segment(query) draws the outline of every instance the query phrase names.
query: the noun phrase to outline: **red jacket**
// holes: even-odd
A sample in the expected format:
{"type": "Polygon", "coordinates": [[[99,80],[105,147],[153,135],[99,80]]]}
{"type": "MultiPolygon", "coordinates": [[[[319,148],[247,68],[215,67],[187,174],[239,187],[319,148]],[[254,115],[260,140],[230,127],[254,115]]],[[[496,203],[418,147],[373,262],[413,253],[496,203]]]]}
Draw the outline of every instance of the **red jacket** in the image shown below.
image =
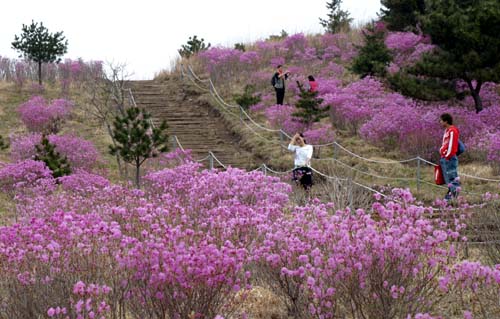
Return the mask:
{"type": "Polygon", "coordinates": [[[455,126],[451,125],[448,129],[446,129],[444,134],[441,149],[440,147],[440,152],[441,158],[445,158],[449,160],[452,157],[456,155],[458,148],[459,131],[458,130],[455,126]]]}
{"type": "Polygon", "coordinates": [[[318,83],[315,81],[309,81],[310,88],[309,91],[312,92],[316,92],[318,89],[318,83]]]}

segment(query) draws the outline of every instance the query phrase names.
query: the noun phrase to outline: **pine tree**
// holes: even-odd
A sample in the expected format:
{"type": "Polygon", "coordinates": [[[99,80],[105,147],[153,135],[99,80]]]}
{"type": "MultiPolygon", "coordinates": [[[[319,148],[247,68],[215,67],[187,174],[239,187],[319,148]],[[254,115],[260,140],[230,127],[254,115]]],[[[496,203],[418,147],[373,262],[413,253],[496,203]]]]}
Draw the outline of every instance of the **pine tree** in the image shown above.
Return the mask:
{"type": "Polygon", "coordinates": [[[418,15],[425,13],[425,0],[381,0],[382,7],[380,15],[381,19],[388,24],[388,29],[394,31],[404,31],[416,29],[418,22],[418,15]]]}
{"type": "Polygon", "coordinates": [[[128,108],[124,116],[117,116],[113,124],[113,136],[116,142],[116,146],[110,145],[110,153],[113,155],[118,155],[126,162],[135,165],[136,171],[135,182],[137,187],[140,187],[140,166],[149,158],[156,157],[161,153],[168,151],[168,136],[166,133],[167,125],[164,120],[159,127],[153,127],[150,114],[144,110],[139,108],[128,108]]]}
{"type": "Polygon", "coordinates": [[[21,58],[23,56],[33,61],[38,63],[38,74],[39,84],[42,85],[42,63],[51,63],[55,62],[59,63],[61,61],[60,56],[64,55],[67,51],[68,42],[63,35],[63,32],[49,33],[48,29],[44,26],[42,22],[39,24],[32,21],[31,25],[28,26],[23,24],[22,29],[22,34],[19,36],[15,35],[14,43],[12,41],[12,47],[17,50],[22,52],[21,58]]]}
{"type": "Polygon", "coordinates": [[[237,50],[242,51],[240,52],[245,52],[246,50],[245,45],[242,43],[235,43],[234,45],[234,49],[237,50]]]}
{"type": "Polygon", "coordinates": [[[305,124],[308,129],[315,122],[319,122],[321,119],[329,116],[329,112],[330,106],[322,107],[323,99],[317,97],[318,93],[317,91],[312,92],[304,89],[303,84],[298,81],[297,82],[300,92],[298,101],[295,106],[300,110],[292,114],[295,117],[299,118],[300,121],[305,124]]]}
{"type": "Polygon", "coordinates": [[[262,100],[260,95],[254,95],[255,91],[255,87],[252,85],[246,85],[244,89],[244,93],[240,95],[235,95],[234,98],[237,104],[241,106],[243,109],[247,110],[249,107],[258,103],[262,100]]]}
{"type": "Polygon", "coordinates": [[[413,71],[415,74],[438,78],[444,80],[452,80],[461,79],[467,83],[470,93],[474,99],[476,112],[480,112],[483,108],[480,92],[482,85],[487,81],[500,82],[500,2],[496,0],[469,1],[465,0],[430,0],[428,4],[428,14],[422,15],[422,26],[424,33],[430,35],[433,44],[440,48],[433,53],[425,55],[421,62],[417,63],[413,71]]]}
{"type": "Polygon", "coordinates": [[[71,174],[71,170],[70,165],[66,156],[63,156],[55,150],[55,145],[51,144],[48,139],[44,134],[42,137],[41,143],[35,146],[36,150],[35,160],[39,161],[43,161],[52,172],[52,177],[56,178],[71,174]]]}
{"type": "Polygon", "coordinates": [[[327,15],[329,19],[323,19],[319,18],[319,23],[324,27],[326,32],[331,33],[337,33],[343,29],[348,28],[350,23],[352,22],[352,18],[349,17],[349,12],[340,9],[340,5],[342,4],[342,0],[332,0],[326,3],[326,8],[330,11],[327,15]]]}
{"type": "Polygon", "coordinates": [[[385,37],[385,29],[380,29],[376,27],[374,23],[371,23],[363,33],[365,40],[365,45],[359,48],[359,54],[354,59],[351,67],[352,71],[358,74],[362,77],[378,75],[383,77],[386,73],[386,68],[392,60],[392,56],[384,41],[385,37]]]}
{"type": "Polygon", "coordinates": [[[188,58],[197,53],[203,51],[207,50],[210,48],[211,44],[206,45],[203,38],[200,39],[199,40],[195,34],[193,37],[189,37],[189,38],[186,45],[182,45],[178,52],[182,58],[188,58]]]}

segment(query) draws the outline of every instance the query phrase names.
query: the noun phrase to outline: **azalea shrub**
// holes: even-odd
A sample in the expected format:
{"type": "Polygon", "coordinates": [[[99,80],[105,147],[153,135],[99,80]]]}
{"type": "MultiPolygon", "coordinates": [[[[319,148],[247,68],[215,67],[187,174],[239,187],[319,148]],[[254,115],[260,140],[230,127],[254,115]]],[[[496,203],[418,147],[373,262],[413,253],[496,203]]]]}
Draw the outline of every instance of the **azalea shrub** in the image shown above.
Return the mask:
{"type": "Polygon", "coordinates": [[[49,103],[41,96],[35,96],[26,102],[20,105],[18,109],[21,119],[30,132],[51,133],[57,133],[65,119],[68,117],[73,106],[73,103],[64,99],[57,99],[49,103]]]}
{"type": "MultiPolygon", "coordinates": [[[[125,317],[142,318],[188,318],[192,316],[202,318],[227,317],[235,314],[253,285],[265,286],[275,292],[285,303],[290,314],[298,318],[329,318],[355,316],[406,318],[430,318],[437,315],[442,296],[438,291],[455,291],[457,295],[466,290],[486,294],[488,300],[496,300],[499,287],[497,270],[483,265],[461,266],[454,243],[463,240],[464,221],[470,208],[465,203],[454,209],[444,204],[435,208],[419,205],[408,190],[396,189],[384,200],[375,198],[370,210],[337,209],[333,203],[320,203],[317,199],[304,206],[294,206],[290,200],[291,187],[277,178],[266,176],[259,171],[247,172],[237,169],[224,171],[202,170],[200,164],[185,159],[181,165],[149,173],[141,190],[113,184],[98,175],[80,171],[60,179],[60,187],[44,172],[43,163],[28,161],[18,167],[34,165],[33,174],[12,174],[17,168],[3,166],[0,172],[16,188],[36,189],[46,178],[53,182],[42,192],[17,192],[15,197],[18,222],[0,227],[0,290],[0,318],[52,317],[57,318],[125,317]],[[485,285],[492,289],[479,290],[485,285]]],[[[168,159],[177,159],[185,152],[175,151],[168,159]]],[[[476,308],[468,305],[462,310],[476,313],[476,308]]]]}
{"type": "Polygon", "coordinates": [[[348,209],[335,211],[333,204],[313,203],[304,207],[297,207],[290,218],[285,216],[263,231],[266,239],[255,257],[260,264],[259,276],[277,293],[284,296],[290,311],[299,318],[329,318],[366,316],[371,317],[403,318],[433,311],[440,298],[434,293],[440,284],[436,278],[457,260],[456,249],[450,241],[460,240],[460,231],[465,227],[464,222],[459,216],[451,224],[425,216],[433,210],[412,204],[415,200],[407,190],[394,190],[394,201],[373,204],[372,211],[357,210],[353,212],[348,209]]]}
{"type": "Polygon", "coordinates": [[[477,318],[492,318],[500,316],[500,309],[498,307],[490,307],[491,304],[497,304],[500,293],[500,264],[493,267],[481,264],[480,262],[472,262],[466,260],[447,268],[445,274],[439,278],[439,289],[444,293],[453,293],[460,296],[460,303],[465,306],[464,315],[465,318],[473,318],[473,312],[477,313],[477,318]]]}
{"type": "Polygon", "coordinates": [[[13,197],[22,193],[37,194],[44,195],[52,192],[55,188],[55,180],[52,176],[51,170],[46,166],[44,162],[28,159],[20,162],[5,164],[0,166],[0,190],[5,193],[13,197]]]}
{"type": "Polygon", "coordinates": [[[90,173],[82,169],[77,169],[69,175],[63,176],[58,178],[58,181],[62,188],[69,191],[76,192],[90,193],[102,190],[106,187],[110,186],[110,181],[100,175],[96,174],[90,173]]]}
{"type": "Polygon", "coordinates": [[[0,318],[23,318],[29,315],[37,316],[72,317],[98,315],[122,316],[126,313],[138,318],[188,317],[192,315],[213,318],[218,313],[226,315],[232,313],[250,287],[251,273],[245,268],[259,225],[280,215],[287,201],[290,186],[259,172],[248,173],[235,169],[224,172],[201,171],[199,164],[191,162],[172,169],[166,169],[146,176],[147,185],[144,191],[128,189],[120,186],[101,183],[90,192],[81,178],[69,177],[62,180],[63,189],[38,197],[34,194],[17,200],[20,223],[0,228],[0,267],[5,273],[0,282],[3,293],[0,305],[0,318]],[[106,293],[94,298],[79,280],[95,284],[91,292],[107,286],[106,293]],[[29,303],[21,303],[26,299],[34,300],[29,303]]]}
{"type": "MultiPolygon", "coordinates": [[[[46,136],[51,144],[55,145],[55,150],[63,156],[67,157],[69,163],[72,169],[83,169],[88,171],[92,171],[101,162],[101,158],[99,153],[92,142],[73,135],[56,135],[53,134],[46,136]]],[[[38,133],[31,133],[31,134],[11,136],[11,148],[10,152],[11,160],[15,162],[27,159],[33,159],[36,154],[36,145],[40,144],[42,135],[38,133]]]]}

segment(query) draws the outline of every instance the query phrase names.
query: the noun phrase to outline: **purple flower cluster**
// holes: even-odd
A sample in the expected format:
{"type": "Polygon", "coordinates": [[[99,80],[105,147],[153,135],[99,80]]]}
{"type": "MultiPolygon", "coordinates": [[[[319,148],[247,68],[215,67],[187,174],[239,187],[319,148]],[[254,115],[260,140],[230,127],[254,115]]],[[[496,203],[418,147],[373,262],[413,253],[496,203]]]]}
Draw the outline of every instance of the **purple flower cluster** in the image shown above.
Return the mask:
{"type": "MultiPolygon", "coordinates": [[[[52,134],[47,136],[50,143],[54,144],[56,151],[60,153],[62,156],[66,156],[72,168],[77,169],[83,169],[89,171],[95,168],[100,160],[100,156],[99,153],[95,147],[90,141],[71,135],[54,135],[52,134]]],[[[35,145],[40,144],[41,138],[41,134],[33,133],[34,134],[11,136],[11,158],[13,162],[29,159],[33,159],[36,153],[35,145]]]]}
{"type": "Polygon", "coordinates": [[[52,176],[50,169],[46,166],[44,162],[31,160],[20,161],[20,162],[3,165],[0,168],[0,191],[7,193],[13,197],[21,192],[29,191],[31,193],[38,193],[42,195],[52,191],[55,189],[55,181],[52,176]]]}
{"type": "MultiPolygon", "coordinates": [[[[10,317],[25,317],[27,313],[58,318],[117,316],[124,311],[134,318],[145,318],[151,313],[162,313],[164,317],[181,318],[227,316],[241,302],[254,280],[276,288],[295,310],[307,316],[330,318],[337,314],[356,316],[362,313],[371,317],[382,317],[388,312],[399,318],[432,318],[429,313],[437,299],[434,292],[445,282],[435,279],[442,274],[459,282],[473,283],[479,280],[499,288],[497,271],[479,267],[477,272],[455,264],[457,259],[452,241],[461,240],[462,216],[446,221],[427,217],[432,209],[415,205],[413,196],[406,190],[393,190],[391,201],[374,203],[370,210],[335,210],[334,205],[314,201],[303,207],[292,207],[289,200],[290,185],[256,171],[250,172],[230,168],[225,172],[200,170],[200,164],[186,160],[183,165],[147,174],[143,191],[111,184],[98,176],[83,172],[63,178],[59,190],[48,189],[44,192],[19,192],[15,202],[20,222],[0,228],[0,288],[6,299],[0,305],[0,312],[10,317]],[[27,298],[31,303],[16,303],[27,298]]],[[[33,165],[33,174],[15,175],[15,166],[0,169],[0,180],[10,179],[13,185],[27,188],[50,176],[41,163],[27,161],[24,165],[33,165]]]]}
{"type": "Polygon", "coordinates": [[[386,45],[392,52],[394,56],[394,64],[399,67],[410,66],[419,60],[424,53],[429,52],[435,49],[434,45],[430,44],[430,37],[410,32],[389,32],[385,40],[386,45]]]}
{"type": "Polygon", "coordinates": [[[259,172],[249,173],[233,168],[225,172],[199,171],[199,164],[192,163],[146,176],[147,184],[145,191],[131,190],[117,186],[106,186],[98,191],[82,192],[80,187],[67,187],[69,180],[64,180],[62,190],[38,197],[34,194],[18,200],[19,211],[24,213],[19,224],[0,227],[0,268],[5,274],[0,281],[1,290],[20,298],[30,298],[31,303],[18,306],[13,302],[0,304],[0,311],[13,317],[24,317],[16,314],[29,313],[29,309],[46,309],[48,315],[62,318],[65,313],[81,314],[86,318],[109,311],[116,314],[124,307],[137,318],[144,318],[148,311],[164,310],[169,317],[189,318],[191,311],[213,317],[217,314],[230,312],[237,292],[248,289],[250,274],[245,268],[249,255],[249,246],[256,238],[258,226],[282,213],[291,187],[259,172]],[[74,284],[76,278],[86,278],[97,285],[74,284]],[[70,298],[64,293],[71,284],[75,297],[70,298]],[[101,300],[96,297],[103,294],[105,298],[101,300]]]}
{"type": "Polygon", "coordinates": [[[78,169],[73,171],[71,175],[63,176],[57,179],[64,190],[75,192],[92,193],[103,189],[106,187],[110,186],[110,182],[105,178],[99,175],[90,173],[82,169],[78,169]]]}
{"type": "Polygon", "coordinates": [[[57,133],[60,127],[60,124],[68,117],[73,106],[72,102],[64,99],[58,99],[54,100],[49,104],[42,96],[35,96],[26,102],[20,105],[18,109],[21,119],[28,129],[29,131],[34,132],[57,133]]]}
{"type": "Polygon", "coordinates": [[[321,144],[325,144],[333,142],[335,138],[335,132],[331,125],[315,124],[310,130],[306,130],[303,134],[308,144],[314,144],[316,145],[321,144]]]}
{"type": "Polygon", "coordinates": [[[274,105],[267,108],[264,113],[270,124],[277,129],[281,129],[287,133],[287,134],[292,135],[297,132],[301,132],[305,129],[305,125],[291,115],[298,110],[295,107],[287,105],[274,105]]]}

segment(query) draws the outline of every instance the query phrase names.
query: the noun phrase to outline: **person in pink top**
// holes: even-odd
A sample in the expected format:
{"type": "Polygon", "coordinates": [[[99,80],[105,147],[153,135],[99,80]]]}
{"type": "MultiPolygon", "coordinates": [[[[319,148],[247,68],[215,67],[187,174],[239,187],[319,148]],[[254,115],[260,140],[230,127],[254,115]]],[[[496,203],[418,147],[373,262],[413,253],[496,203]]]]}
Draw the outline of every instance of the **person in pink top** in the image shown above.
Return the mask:
{"type": "Polygon", "coordinates": [[[312,75],[310,75],[308,76],[309,84],[309,92],[317,92],[318,88],[318,84],[315,79],[312,75]]]}
{"type": "Polygon", "coordinates": [[[442,144],[439,151],[440,153],[440,164],[443,174],[444,181],[448,186],[448,191],[444,199],[448,201],[457,196],[460,188],[460,183],[458,175],[458,159],[457,155],[459,140],[459,129],[453,125],[453,119],[451,115],[447,113],[445,113],[440,116],[440,124],[445,130],[442,141],[442,144]]]}

